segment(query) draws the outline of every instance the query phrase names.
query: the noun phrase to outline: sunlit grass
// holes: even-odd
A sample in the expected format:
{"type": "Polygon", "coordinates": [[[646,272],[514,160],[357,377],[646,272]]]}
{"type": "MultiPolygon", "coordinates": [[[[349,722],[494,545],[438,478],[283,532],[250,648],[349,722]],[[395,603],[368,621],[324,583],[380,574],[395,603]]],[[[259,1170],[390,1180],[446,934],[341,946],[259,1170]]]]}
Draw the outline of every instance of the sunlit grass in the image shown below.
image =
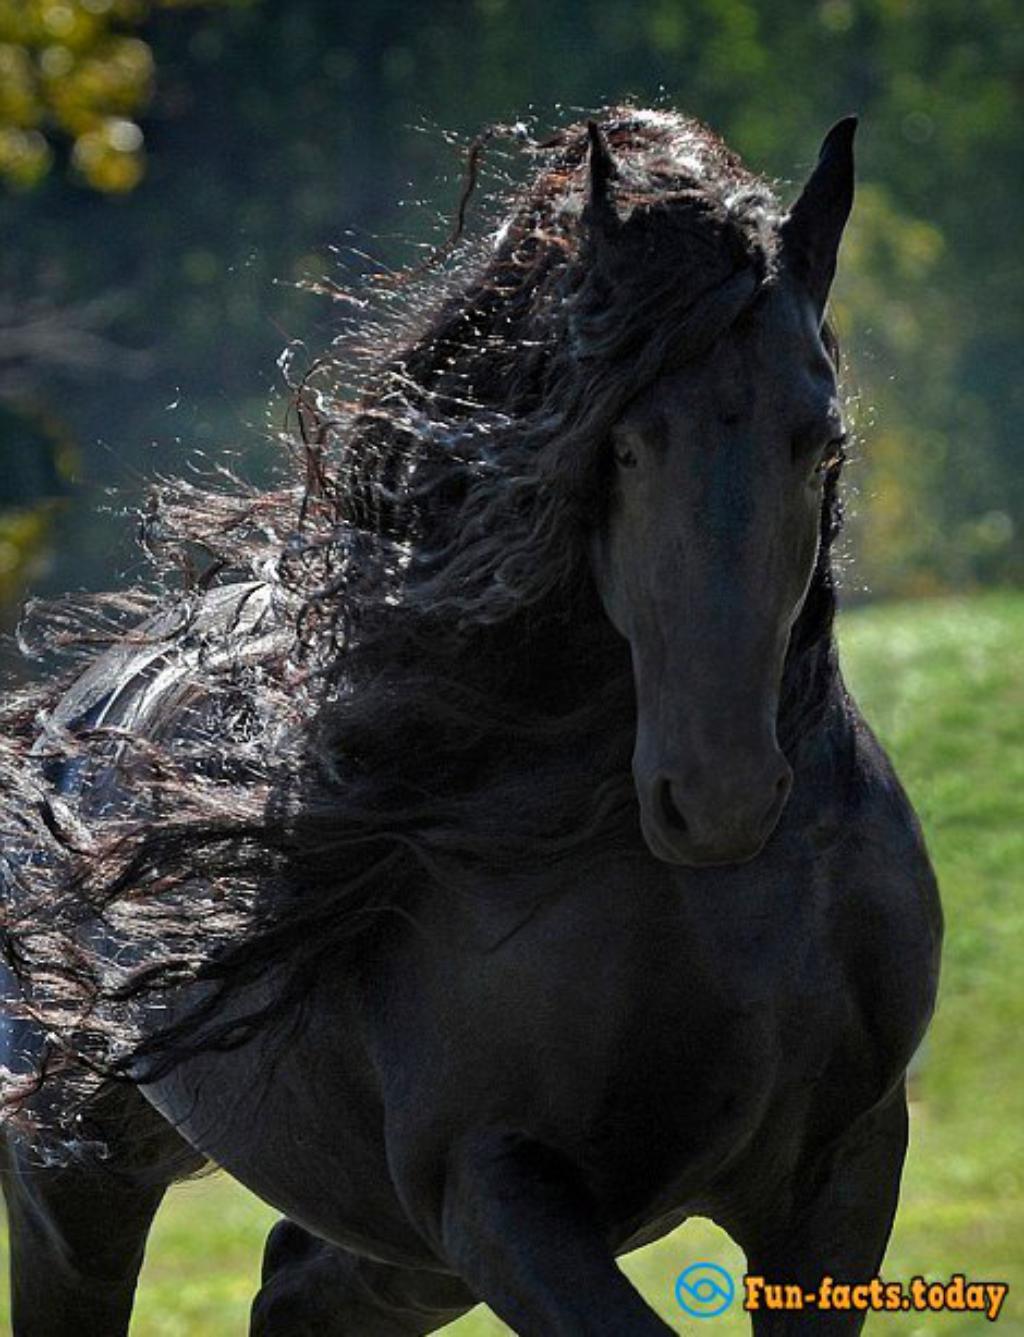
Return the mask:
{"type": "MultiPolygon", "coordinates": [[[[912,1143],[899,1218],[885,1266],[887,1278],[904,1280],[916,1274],[945,1279],[955,1270],[979,1279],[1010,1281],[1011,1291],[997,1326],[1000,1337],[1024,1335],[1024,1202],[1021,1153],[1024,1140],[1024,899],[1020,877],[1024,852],[1024,597],[991,595],[967,601],[940,601],[862,609],[845,616],[840,633],[848,680],[895,761],[922,817],[943,890],[949,927],[939,1012],[915,1072],[912,1143]]],[[[257,1284],[261,1244],[274,1214],[221,1177],[175,1189],[159,1218],[151,1241],[133,1328],[136,1337],[220,1337],[245,1332],[248,1307],[257,1284]]],[[[670,1325],[685,1330],[672,1294],[675,1277],[688,1262],[717,1261],[738,1277],[743,1257],[721,1232],[699,1220],[627,1260],[625,1268],[670,1325]]],[[[986,1322],[976,1315],[945,1314],[872,1318],[868,1329],[911,1337],[952,1337],[981,1332],[986,1322]]],[[[449,1329],[455,1337],[484,1337],[509,1331],[481,1309],[449,1329]]],[[[705,1326],[718,1337],[746,1333],[748,1324],[735,1308],[705,1326]]]]}

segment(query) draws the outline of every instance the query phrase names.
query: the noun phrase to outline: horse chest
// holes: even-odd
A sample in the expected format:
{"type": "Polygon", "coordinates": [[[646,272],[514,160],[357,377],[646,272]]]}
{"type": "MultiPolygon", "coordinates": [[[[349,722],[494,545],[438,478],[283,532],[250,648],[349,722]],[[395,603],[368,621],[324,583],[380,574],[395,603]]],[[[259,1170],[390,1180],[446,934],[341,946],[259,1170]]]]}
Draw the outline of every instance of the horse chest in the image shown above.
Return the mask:
{"type": "Polygon", "coordinates": [[[613,1201],[655,1197],[669,1184],[676,1197],[700,1190],[758,1133],[768,1113],[792,1089],[809,1092],[842,1043],[848,1025],[846,996],[839,979],[790,927],[783,931],[767,917],[740,929],[720,907],[712,911],[697,898],[685,908],[672,886],[640,884],[631,876],[626,900],[614,879],[553,902],[512,935],[482,912],[462,934],[447,931],[443,956],[422,946],[432,936],[429,914],[418,942],[397,960],[384,985],[378,976],[367,1005],[391,1133],[414,1177],[445,1152],[445,1144],[487,1124],[517,1127],[561,1148],[580,1166],[599,1195],[613,1201]]]}

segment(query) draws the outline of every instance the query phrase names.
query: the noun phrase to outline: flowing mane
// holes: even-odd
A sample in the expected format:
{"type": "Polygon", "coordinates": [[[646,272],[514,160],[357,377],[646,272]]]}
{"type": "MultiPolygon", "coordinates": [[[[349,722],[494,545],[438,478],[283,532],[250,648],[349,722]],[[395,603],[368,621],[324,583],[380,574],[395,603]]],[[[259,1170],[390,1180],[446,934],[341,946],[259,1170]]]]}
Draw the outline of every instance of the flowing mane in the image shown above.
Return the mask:
{"type": "MultiPolygon", "coordinates": [[[[590,576],[589,545],[609,487],[608,431],[635,393],[667,368],[697,356],[755,305],[774,279],[780,203],[705,126],[674,113],[615,106],[597,118],[613,159],[611,239],[595,244],[592,133],[582,121],[523,148],[534,172],[510,198],[496,234],[462,247],[444,269],[396,289],[392,321],[368,333],[358,396],[341,396],[352,367],[327,356],[297,395],[299,477],[272,491],[174,481],[154,486],[142,523],[160,585],[37,615],[43,643],[77,653],[73,676],[7,696],[0,768],[4,953],[31,1013],[53,1038],[43,1062],[7,1082],[6,1107],[17,1112],[52,1075],[86,1095],[109,1076],[159,1071],[201,1048],[238,1044],[267,1021],[266,1012],[220,1021],[226,996],[286,963],[273,1014],[284,1018],[323,965],[356,964],[365,934],[388,932],[431,887],[470,888],[477,868],[507,870],[510,895],[529,899],[530,872],[564,860],[643,852],[629,767],[636,719],[628,648],[604,617],[590,576]],[[188,1021],[144,1037],[145,1006],[197,978],[209,986],[188,1021]]],[[[791,749],[820,709],[833,678],[831,545],[839,526],[837,457],[826,478],[817,568],[788,652],[779,737],[791,749]]]]}

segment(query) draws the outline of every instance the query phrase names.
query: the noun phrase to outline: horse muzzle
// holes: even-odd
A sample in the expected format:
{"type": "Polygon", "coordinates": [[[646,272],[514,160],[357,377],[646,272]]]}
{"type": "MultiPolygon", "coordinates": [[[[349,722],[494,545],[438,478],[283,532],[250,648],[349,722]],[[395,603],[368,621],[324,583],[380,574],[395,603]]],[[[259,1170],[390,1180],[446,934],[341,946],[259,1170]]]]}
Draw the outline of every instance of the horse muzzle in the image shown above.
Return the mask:
{"type": "Polygon", "coordinates": [[[778,824],[792,788],[792,770],[778,749],[761,761],[740,767],[724,763],[712,776],[660,769],[647,777],[636,776],[644,838],[653,854],[667,863],[697,867],[744,863],[758,855],[778,824]]]}

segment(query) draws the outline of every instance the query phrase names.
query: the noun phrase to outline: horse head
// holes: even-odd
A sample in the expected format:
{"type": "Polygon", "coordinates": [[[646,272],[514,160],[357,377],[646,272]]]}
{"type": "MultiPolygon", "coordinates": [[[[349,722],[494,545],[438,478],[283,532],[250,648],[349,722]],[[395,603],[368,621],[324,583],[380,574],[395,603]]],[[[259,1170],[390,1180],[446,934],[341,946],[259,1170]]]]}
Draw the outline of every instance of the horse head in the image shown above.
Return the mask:
{"type": "MultiPolygon", "coordinates": [[[[741,257],[734,272],[702,295],[704,339],[637,389],[610,431],[608,502],[592,541],[592,565],[603,609],[630,646],[638,710],[633,769],[645,839],[656,856],[675,864],[702,865],[742,862],[757,855],[775,828],[787,802],[793,775],[776,733],[788,643],[810,587],[824,522],[823,482],[841,452],[843,432],[834,361],[822,321],[841,236],[852,202],[854,120],[841,121],[825,139],[817,166],[787,218],[769,224],[769,271],[757,278],[741,257]]],[[[591,127],[590,198],[584,217],[594,236],[594,260],[614,286],[616,265],[642,273],[641,257],[688,244],[686,227],[672,227],[673,203],[619,217],[614,202],[616,172],[611,150],[591,127]]],[[[720,227],[728,230],[728,204],[689,200],[682,207],[718,214],[720,227]]]]}

